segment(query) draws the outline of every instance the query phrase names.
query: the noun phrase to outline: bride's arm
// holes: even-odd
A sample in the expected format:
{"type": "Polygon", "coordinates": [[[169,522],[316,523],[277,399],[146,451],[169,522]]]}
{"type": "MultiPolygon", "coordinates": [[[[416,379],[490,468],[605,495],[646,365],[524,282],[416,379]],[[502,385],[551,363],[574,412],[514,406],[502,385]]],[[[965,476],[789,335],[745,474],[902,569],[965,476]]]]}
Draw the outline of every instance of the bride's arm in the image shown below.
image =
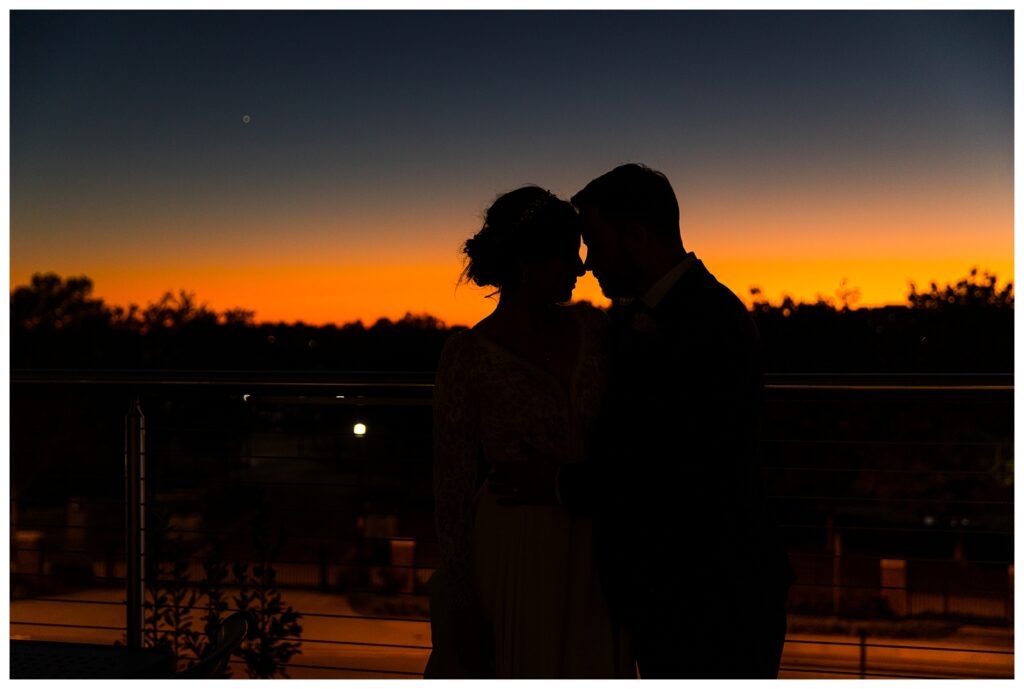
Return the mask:
{"type": "Polygon", "coordinates": [[[460,608],[469,608],[473,602],[474,590],[471,574],[473,525],[475,518],[473,499],[476,490],[477,464],[480,440],[478,408],[474,400],[472,360],[464,334],[456,334],[449,338],[442,353],[435,382],[433,420],[433,485],[435,500],[435,517],[443,577],[451,595],[450,602],[460,608]]]}

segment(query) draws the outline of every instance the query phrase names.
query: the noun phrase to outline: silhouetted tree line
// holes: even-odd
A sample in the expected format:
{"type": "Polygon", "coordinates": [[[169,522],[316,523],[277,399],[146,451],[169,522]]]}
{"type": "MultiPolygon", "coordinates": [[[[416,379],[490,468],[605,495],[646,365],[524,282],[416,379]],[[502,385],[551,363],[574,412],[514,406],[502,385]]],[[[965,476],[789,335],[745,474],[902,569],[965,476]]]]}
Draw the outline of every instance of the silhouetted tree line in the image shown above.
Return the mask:
{"type": "Polygon", "coordinates": [[[361,321],[340,325],[315,326],[302,323],[254,323],[252,311],[234,309],[218,313],[197,302],[191,292],[167,293],[144,309],[133,304],[127,309],[107,306],[102,300],[91,297],[93,283],[87,276],[63,279],[55,274],[36,274],[29,285],[16,288],[11,297],[11,364],[13,368],[198,369],[275,370],[433,370],[449,329],[433,316],[408,314],[395,322],[383,317],[367,328],[361,321]]]}
{"type": "Polygon", "coordinates": [[[941,286],[932,281],[928,291],[921,291],[911,282],[906,305],[852,309],[859,295],[856,290],[841,289],[835,300],[819,297],[815,303],[796,303],[788,296],[775,306],[759,298],[759,290],[751,289],[753,297],[752,314],[761,334],[767,372],[875,373],[910,372],[1008,373],[1013,371],[1013,286],[1011,281],[1000,289],[996,275],[973,268],[962,280],[941,286]]]}
{"type": "MultiPolygon", "coordinates": [[[[65,278],[52,274],[34,274],[30,285],[16,288],[11,297],[11,368],[97,368],[433,371],[446,337],[463,326],[450,327],[432,316],[408,314],[396,322],[383,318],[368,327],[359,321],[339,326],[254,322],[253,313],[239,308],[215,313],[188,292],[169,293],[146,307],[112,307],[91,296],[93,285],[88,277],[65,278]]],[[[767,372],[1013,372],[1013,283],[999,288],[996,276],[973,268],[963,280],[941,286],[933,281],[926,292],[911,284],[906,305],[855,309],[857,290],[841,290],[835,299],[818,298],[814,303],[795,302],[788,296],[776,305],[764,300],[754,287],[752,313],[761,333],[767,372]]]]}

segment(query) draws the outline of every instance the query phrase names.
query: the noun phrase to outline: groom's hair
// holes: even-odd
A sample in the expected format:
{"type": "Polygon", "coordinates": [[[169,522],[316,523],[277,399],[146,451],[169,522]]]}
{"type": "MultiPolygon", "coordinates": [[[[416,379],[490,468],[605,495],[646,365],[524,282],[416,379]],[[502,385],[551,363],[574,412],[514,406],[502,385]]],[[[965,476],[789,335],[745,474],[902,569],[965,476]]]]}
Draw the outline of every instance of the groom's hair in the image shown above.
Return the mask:
{"type": "Polygon", "coordinates": [[[613,224],[635,222],[644,225],[663,241],[673,244],[681,243],[679,225],[679,207],[674,191],[665,175],[641,164],[624,164],[595,179],[571,198],[572,204],[578,209],[588,206],[593,208],[607,221],[613,224]]]}

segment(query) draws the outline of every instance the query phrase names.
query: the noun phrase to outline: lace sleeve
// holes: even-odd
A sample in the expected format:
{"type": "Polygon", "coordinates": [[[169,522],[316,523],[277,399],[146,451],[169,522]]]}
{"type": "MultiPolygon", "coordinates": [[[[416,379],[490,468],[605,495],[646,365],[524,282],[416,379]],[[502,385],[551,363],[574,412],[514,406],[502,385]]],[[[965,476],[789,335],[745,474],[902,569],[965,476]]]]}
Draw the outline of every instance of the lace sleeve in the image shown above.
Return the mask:
{"type": "Polygon", "coordinates": [[[471,565],[471,540],[475,515],[473,501],[476,486],[478,454],[480,450],[479,418],[474,400],[471,344],[467,340],[468,333],[456,333],[449,338],[443,349],[437,372],[434,391],[433,441],[434,446],[433,483],[435,502],[435,518],[444,580],[456,607],[468,606],[472,600],[471,565]]]}

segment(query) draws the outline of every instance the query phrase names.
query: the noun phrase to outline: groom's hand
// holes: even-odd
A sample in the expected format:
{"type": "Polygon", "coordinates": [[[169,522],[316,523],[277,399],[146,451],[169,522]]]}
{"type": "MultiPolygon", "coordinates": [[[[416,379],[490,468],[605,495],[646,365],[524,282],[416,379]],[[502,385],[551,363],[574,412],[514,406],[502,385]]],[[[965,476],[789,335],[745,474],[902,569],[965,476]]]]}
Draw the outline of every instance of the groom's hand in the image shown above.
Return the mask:
{"type": "Polygon", "coordinates": [[[512,461],[495,463],[488,478],[489,491],[498,496],[497,503],[504,506],[533,505],[558,505],[557,484],[559,465],[553,461],[531,457],[521,461],[512,461]]]}

